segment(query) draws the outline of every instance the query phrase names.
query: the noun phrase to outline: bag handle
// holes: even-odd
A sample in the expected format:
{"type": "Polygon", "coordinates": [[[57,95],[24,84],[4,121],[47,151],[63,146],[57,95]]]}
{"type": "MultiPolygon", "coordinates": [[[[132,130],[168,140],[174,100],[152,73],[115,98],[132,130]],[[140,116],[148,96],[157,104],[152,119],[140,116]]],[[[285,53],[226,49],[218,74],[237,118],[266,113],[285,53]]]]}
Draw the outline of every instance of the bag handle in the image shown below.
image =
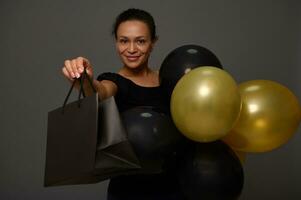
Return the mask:
{"type": "Polygon", "coordinates": [[[78,98],[78,107],[80,107],[81,100],[81,96],[86,97],[83,87],[83,83],[85,79],[86,78],[87,78],[90,85],[94,93],[96,93],[97,92],[94,86],[93,85],[92,81],[88,75],[85,68],[84,67],[84,72],[80,78],[76,78],[73,82],[64,101],[62,109],[62,113],[64,113],[64,109],[66,105],[72,91],[74,87],[76,81],[79,81],[80,83],[80,88],[78,98]]]}

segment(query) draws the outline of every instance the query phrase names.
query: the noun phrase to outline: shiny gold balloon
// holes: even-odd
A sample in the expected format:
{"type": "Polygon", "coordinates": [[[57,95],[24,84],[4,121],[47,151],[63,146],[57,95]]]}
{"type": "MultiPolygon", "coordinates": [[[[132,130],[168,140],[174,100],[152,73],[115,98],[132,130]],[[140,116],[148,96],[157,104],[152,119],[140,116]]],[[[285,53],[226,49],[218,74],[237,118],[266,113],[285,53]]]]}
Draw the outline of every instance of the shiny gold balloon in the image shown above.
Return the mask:
{"type": "Polygon", "coordinates": [[[225,71],[215,67],[205,66],[207,67],[199,67],[194,69],[183,76],[178,82],[173,91],[171,99],[171,113],[175,124],[180,131],[189,139],[200,142],[210,142],[218,139],[226,135],[233,126],[238,117],[241,107],[241,101],[237,85],[233,78],[225,71]]]}
{"type": "Polygon", "coordinates": [[[301,119],[301,112],[300,105],[297,99],[291,91],[282,85],[272,81],[264,80],[255,80],[241,83],[239,87],[243,104],[239,119],[232,130],[230,132],[223,140],[234,149],[246,152],[264,152],[272,150],[284,144],[290,139],[297,129],[301,119]]]}

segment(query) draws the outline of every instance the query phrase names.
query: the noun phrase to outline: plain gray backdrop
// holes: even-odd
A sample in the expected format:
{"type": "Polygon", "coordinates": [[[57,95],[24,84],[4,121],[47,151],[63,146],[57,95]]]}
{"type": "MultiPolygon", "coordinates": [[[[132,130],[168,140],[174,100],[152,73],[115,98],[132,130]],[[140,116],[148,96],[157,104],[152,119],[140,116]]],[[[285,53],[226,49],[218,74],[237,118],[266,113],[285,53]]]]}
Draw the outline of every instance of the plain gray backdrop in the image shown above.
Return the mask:
{"type": "MultiPolygon", "coordinates": [[[[61,68],[65,59],[83,56],[89,58],[93,65],[96,74],[107,71],[116,72],[121,64],[115,52],[114,41],[110,34],[113,21],[117,14],[130,7],[146,9],[154,16],[157,24],[159,39],[151,58],[150,62],[154,69],[158,69],[163,59],[172,49],[185,44],[196,44],[209,48],[218,56],[225,68],[239,83],[247,80],[262,79],[274,80],[290,88],[301,99],[301,3],[297,0],[187,0],[183,1],[165,0],[140,1],[136,0],[84,0],[64,1],[54,0],[50,1],[34,0],[0,0],[0,52],[1,74],[0,83],[1,87],[0,98],[1,127],[0,140],[0,200],[69,199],[105,200],[107,182],[90,185],[68,186],[43,188],[47,126],[47,112],[61,105],[69,87],[68,83],[61,74],[61,68]]],[[[284,146],[271,152],[260,154],[248,154],[244,165],[245,183],[241,199],[246,200],[288,199],[290,200],[301,199],[301,132],[300,127],[295,136],[284,146]]]]}

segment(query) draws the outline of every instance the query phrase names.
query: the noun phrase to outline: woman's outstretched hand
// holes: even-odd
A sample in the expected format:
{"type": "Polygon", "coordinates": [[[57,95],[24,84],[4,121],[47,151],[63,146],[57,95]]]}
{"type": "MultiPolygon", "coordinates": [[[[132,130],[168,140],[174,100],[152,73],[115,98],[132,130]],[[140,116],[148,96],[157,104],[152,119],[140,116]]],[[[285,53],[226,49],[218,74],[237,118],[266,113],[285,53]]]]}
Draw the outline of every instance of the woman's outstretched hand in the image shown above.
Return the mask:
{"type": "MultiPolygon", "coordinates": [[[[93,79],[93,70],[89,60],[83,57],[77,57],[77,58],[69,60],[65,60],[62,70],[63,75],[71,82],[72,82],[78,78],[84,73],[84,69],[86,69],[86,71],[91,80],[93,80],[92,83],[99,95],[100,99],[104,99],[115,95],[117,91],[117,86],[114,82],[107,80],[100,81],[94,80],[93,79]]],[[[83,86],[86,96],[92,95],[94,92],[88,80],[86,79],[85,78],[83,85],[83,86]]],[[[75,84],[75,88],[80,89],[80,85],[78,81],[75,84]]]]}
{"type": "Polygon", "coordinates": [[[73,82],[75,78],[79,78],[84,71],[85,68],[87,73],[92,80],[93,76],[93,70],[89,60],[83,57],[77,57],[77,58],[69,60],[65,60],[62,70],[63,75],[70,81],[73,82]]]}

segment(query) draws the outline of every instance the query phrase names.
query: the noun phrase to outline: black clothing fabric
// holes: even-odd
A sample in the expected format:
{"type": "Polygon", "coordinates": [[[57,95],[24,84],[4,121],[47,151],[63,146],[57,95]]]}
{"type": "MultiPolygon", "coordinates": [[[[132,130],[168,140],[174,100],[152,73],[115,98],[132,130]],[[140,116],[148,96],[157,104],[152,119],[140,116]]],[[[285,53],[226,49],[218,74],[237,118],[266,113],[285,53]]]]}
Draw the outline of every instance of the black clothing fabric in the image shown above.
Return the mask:
{"type": "Polygon", "coordinates": [[[117,93],[115,96],[116,103],[120,112],[122,112],[130,108],[138,106],[150,106],[154,107],[158,109],[166,114],[169,114],[169,97],[163,90],[160,86],[154,87],[148,87],[140,86],[136,84],[132,81],[116,73],[106,72],[98,76],[97,80],[101,81],[102,80],[109,80],[115,83],[118,88],[117,93]]]}
{"type": "MultiPolygon", "coordinates": [[[[173,169],[174,167],[172,163],[168,162],[167,166],[171,165],[163,173],[157,174],[124,175],[111,179],[108,188],[108,200],[125,200],[129,199],[134,200],[172,200],[183,200],[176,178],[176,175],[173,169]]],[[[160,86],[156,87],[146,87],[137,85],[132,81],[116,73],[106,72],[98,76],[97,80],[109,80],[114,82],[118,88],[117,93],[115,96],[116,103],[120,112],[122,112],[133,107],[140,106],[153,106],[166,114],[170,115],[169,106],[169,96],[164,92],[160,86]]]]}

